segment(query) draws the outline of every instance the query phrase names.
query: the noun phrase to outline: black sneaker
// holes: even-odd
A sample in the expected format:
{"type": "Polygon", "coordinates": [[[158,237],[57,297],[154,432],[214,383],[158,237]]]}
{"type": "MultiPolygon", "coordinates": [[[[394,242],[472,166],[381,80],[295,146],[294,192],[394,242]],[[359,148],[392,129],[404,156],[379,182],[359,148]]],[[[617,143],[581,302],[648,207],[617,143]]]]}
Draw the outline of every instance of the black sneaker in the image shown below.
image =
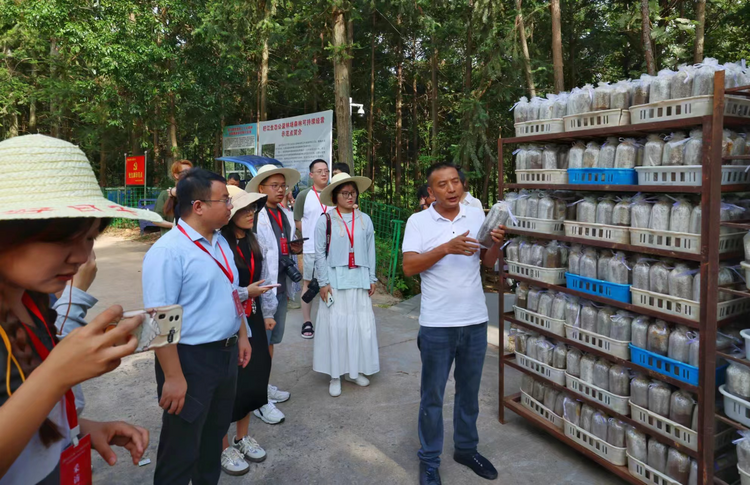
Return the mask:
{"type": "Polygon", "coordinates": [[[438,468],[430,467],[424,463],[420,462],[419,485],[440,485],[442,484],[438,468]]]}
{"type": "Polygon", "coordinates": [[[467,466],[479,476],[489,480],[494,480],[498,477],[498,473],[494,466],[487,459],[477,452],[472,454],[464,454],[454,453],[454,460],[458,463],[467,466]]]}

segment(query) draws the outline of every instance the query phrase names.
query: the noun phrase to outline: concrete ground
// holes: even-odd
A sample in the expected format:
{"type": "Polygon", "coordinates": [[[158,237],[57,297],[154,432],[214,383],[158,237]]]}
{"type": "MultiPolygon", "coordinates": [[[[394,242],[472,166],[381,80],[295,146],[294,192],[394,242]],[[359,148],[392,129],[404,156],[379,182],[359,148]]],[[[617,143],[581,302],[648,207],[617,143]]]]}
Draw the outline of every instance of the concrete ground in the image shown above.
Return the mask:
{"type": "MultiPolygon", "coordinates": [[[[376,306],[381,366],[381,372],[372,378],[370,388],[360,388],[344,382],[342,395],[334,399],[328,395],[328,378],[311,370],[313,341],[300,338],[301,312],[295,309],[289,313],[284,342],[277,346],[271,382],[292,394],[291,400],[278,406],[287,415],[284,423],[272,427],[253,417],[249,431],[268,452],[266,462],[251,465],[250,473],[242,477],[221,476],[221,484],[418,484],[418,451],[417,420],[421,364],[416,344],[418,328],[418,302],[417,298],[387,309],[376,306]]],[[[501,473],[498,481],[488,483],[452,460],[452,420],[454,387],[452,379],[448,384],[445,401],[445,443],[441,473],[444,484],[600,485],[624,483],[511,412],[506,410],[507,424],[497,422],[498,402],[498,348],[491,346],[487,352],[480,395],[480,451],[492,461],[501,473]]],[[[151,442],[146,456],[153,461],[150,465],[138,468],[132,465],[126,453],[118,451],[119,463],[111,468],[94,452],[94,483],[117,484],[152,484],[159,436],[161,411],[157,404],[152,352],[127,358],[114,372],[84,384],[87,401],[85,416],[92,419],[109,420],[120,419],[146,427],[151,433],[151,442]]],[[[140,262],[149,245],[104,235],[96,244],[98,277],[89,291],[101,301],[91,312],[91,316],[116,302],[127,310],[142,308],[140,262]]],[[[520,373],[508,368],[506,378],[507,389],[519,389],[520,373]]]]}

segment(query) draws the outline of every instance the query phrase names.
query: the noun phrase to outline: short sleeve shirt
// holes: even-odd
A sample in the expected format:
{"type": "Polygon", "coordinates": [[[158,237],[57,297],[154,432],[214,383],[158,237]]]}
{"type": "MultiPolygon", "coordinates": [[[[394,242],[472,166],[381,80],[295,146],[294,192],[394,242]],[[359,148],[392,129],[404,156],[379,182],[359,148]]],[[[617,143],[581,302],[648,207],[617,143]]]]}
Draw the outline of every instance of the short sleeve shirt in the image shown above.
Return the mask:
{"type": "MultiPolygon", "coordinates": [[[[455,327],[471,325],[488,322],[488,313],[480,273],[480,256],[478,250],[474,255],[470,256],[448,254],[429,269],[421,273],[421,287],[422,295],[419,325],[430,327],[455,327]]],[[[459,214],[452,221],[440,215],[432,205],[429,209],[412,215],[407,221],[402,248],[403,252],[425,253],[468,231],[468,237],[476,238],[484,219],[484,212],[472,206],[459,205],[459,214]]]]}

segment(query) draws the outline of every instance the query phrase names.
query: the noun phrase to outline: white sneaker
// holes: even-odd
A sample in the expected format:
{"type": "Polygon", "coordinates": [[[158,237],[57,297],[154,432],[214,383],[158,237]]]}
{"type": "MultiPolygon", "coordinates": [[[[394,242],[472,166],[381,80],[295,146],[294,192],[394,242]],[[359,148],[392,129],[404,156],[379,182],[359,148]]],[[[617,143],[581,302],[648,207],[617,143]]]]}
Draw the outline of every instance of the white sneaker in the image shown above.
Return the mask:
{"type": "Polygon", "coordinates": [[[254,411],[254,414],[259,418],[268,424],[277,424],[281,423],[285,420],[285,416],[281,411],[277,409],[273,403],[269,402],[269,403],[254,411]]]}
{"type": "Polygon", "coordinates": [[[336,397],[340,396],[341,392],[341,382],[340,378],[333,378],[335,379],[331,379],[329,387],[329,392],[332,397],[336,397]]]}
{"type": "Polygon", "coordinates": [[[221,468],[227,475],[238,476],[248,473],[249,469],[249,465],[244,459],[240,451],[230,446],[222,452],[221,459],[221,468]]]}
{"type": "Polygon", "coordinates": [[[282,403],[288,401],[290,398],[290,393],[286,391],[280,391],[277,387],[272,385],[268,385],[267,391],[267,395],[269,403],[282,403]]]}
{"type": "Polygon", "coordinates": [[[231,445],[242,454],[246,460],[257,463],[264,461],[266,458],[266,451],[258,444],[256,440],[248,436],[243,437],[241,440],[237,441],[236,435],[232,440],[233,445],[231,445]]]}
{"type": "Polygon", "coordinates": [[[346,381],[355,383],[360,386],[363,387],[369,386],[370,382],[362,373],[358,374],[357,378],[355,379],[350,378],[348,374],[344,376],[346,381]]]}

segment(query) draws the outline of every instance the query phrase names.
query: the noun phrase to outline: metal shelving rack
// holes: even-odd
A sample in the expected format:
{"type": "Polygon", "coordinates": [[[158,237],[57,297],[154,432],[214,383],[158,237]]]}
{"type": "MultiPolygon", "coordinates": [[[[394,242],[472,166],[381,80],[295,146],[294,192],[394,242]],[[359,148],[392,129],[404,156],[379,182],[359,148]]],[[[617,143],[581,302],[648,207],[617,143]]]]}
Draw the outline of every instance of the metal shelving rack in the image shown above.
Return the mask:
{"type": "MultiPolygon", "coordinates": [[[[691,450],[670,439],[652,431],[638,423],[576,393],[576,398],[633,426],[655,439],[698,460],[699,484],[726,484],[714,476],[714,439],[704,439],[715,435],[715,421],[719,420],[741,430],[748,428],[715,411],[716,394],[715,377],[717,355],[732,360],[742,360],[716,351],[717,329],[741,318],[747,318],[747,314],[717,322],[717,307],[719,290],[750,297],[748,292],[718,287],[718,266],[720,261],[742,258],[742,253],[720,254],[718,235],[722,226],[750,230],[750,223],[720,222],[721,193],[750,191],[750,185],[721,185],[722,135],[724,127],[750,126],[750,119],[725,116],[725,94],[750,96],[750,85],[724,90],[724,71],[717,71],[714,82],[713,114],[694,118],[535,136],[517,137],[498,140],[498,173],[504,173],[504,147],[508,145],[544,142],[565,142],[614,136],[643,137],[651,133],[660,133],[702,126],[703,131],[702,184],[694,187],[674,186],[612,185],[508,184],[499,176],[499,195],[506,189],[551,189],[596,192],[639,192],[700,194],[702,211],[701,250],[697,255],[645,247],[594,241],[586,239],[527,232],[509,228],[505,232],[515,235],[568,242],[699,262],[701,275],[700,320],[696,322],[577,291],[561,286],[547,284],[501,271],[498,285],[500,318],[580,349],[696,394],[700,408],[697,451],[691,450]],[[503,292],[506,278],[529,283],[656,318],[698,329],[701,334],[700,345],[699,386],[693,386],[618,358],[532,326],[505,315],[503,292]]],[[[523,407],[520,402],[520,392],[505,396],[504,373],[506,364],[525,373],[530,372],[516,363],[514,353],[499,358],[499,421],[505,424],[505,408],[509,409],[595,462],[600,464],[625,481],[639,485],[644,483],[629,473],[627,467],[613,465],[565,436],[563,432],[523,407]]],[[[568,390],[536,374],[530,375],[559,390],[568,390]]],[[[504,268],[504,260],[501,252],[500,268],[504,268]]],[[[750,159],[746,156],[730,159],[750,159]]]]}

